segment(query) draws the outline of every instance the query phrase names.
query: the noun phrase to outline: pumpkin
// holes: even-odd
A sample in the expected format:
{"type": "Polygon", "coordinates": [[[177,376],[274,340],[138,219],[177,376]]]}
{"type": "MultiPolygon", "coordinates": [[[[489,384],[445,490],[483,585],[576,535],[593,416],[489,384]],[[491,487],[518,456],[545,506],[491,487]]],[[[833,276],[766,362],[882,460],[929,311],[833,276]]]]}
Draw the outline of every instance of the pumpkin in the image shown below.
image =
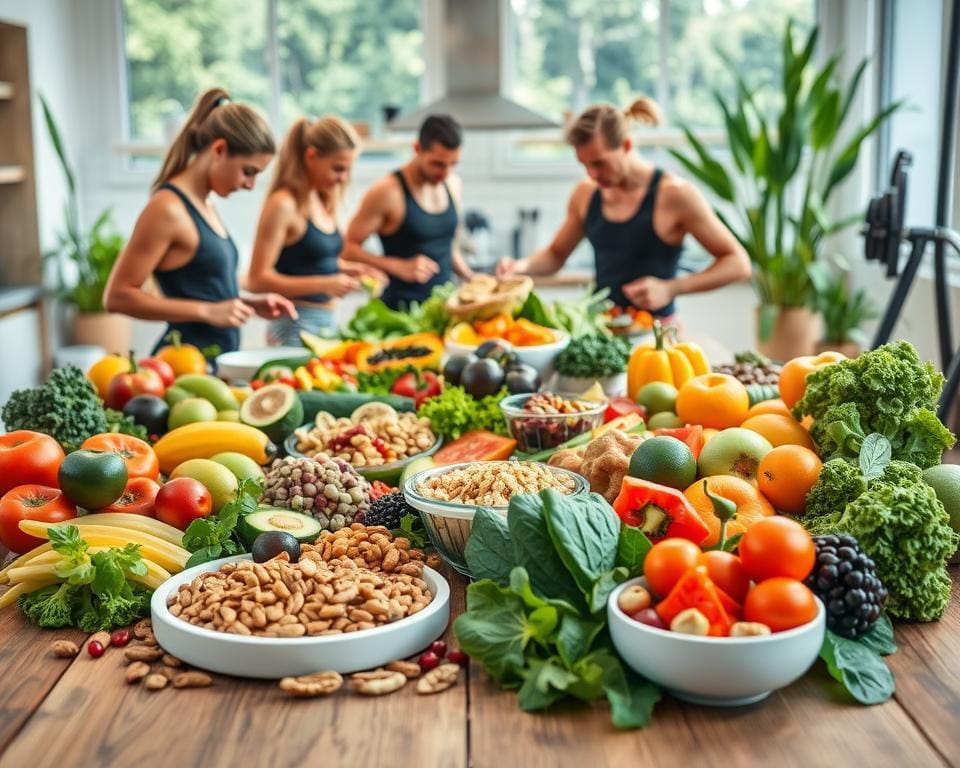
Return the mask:
{"type": "Polygon", "coordinates": [[[655,342],[653,347],[645,346],[638,347],[632,352],[628,365],[628,395],[634,400],[645,384],[652,382],[668,382],[678,389],[687,381],[696,376],[710,372],[710,367],[705,355],[699,346],[691,342],[677,343],[671,339],[676,330],[664,328],[658,321],[654,321],[654,330],[655,342]]]}
{"type": "Polygon", "coordinates": [[[356,368],[362,372],[375,372],[391,368],[413,366],[419,369],[435,369],[439,367],[444,348],[441,338],[434,333],[419,333],[369,345],[356,353],[356,368]]]}

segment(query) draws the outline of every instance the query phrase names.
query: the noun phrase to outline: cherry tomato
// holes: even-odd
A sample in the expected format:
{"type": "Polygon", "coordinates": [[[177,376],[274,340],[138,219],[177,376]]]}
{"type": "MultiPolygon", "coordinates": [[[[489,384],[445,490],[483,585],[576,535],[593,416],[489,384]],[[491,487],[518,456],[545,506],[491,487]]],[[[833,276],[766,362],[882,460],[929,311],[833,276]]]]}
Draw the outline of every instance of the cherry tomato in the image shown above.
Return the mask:
{"type": "Polygon", "coordinates": [[[200,481],[187,477],[181,477],[169,481],[160,487],[155,500],[156,517],[163,522],[183,530],[195,519],[208,516],[212,509],[212,497],[210,492],[200,481]]]}
{"type": "Polygon", "coordinates": [[[644,561],[644,575],[651,590],[661,597],[666,596],[681,577],[697,564],[700,553],[699,547],[690,540],[682,538],[668,538],[657,543],[648,552],[644,561]]]}
{"type": "Polygon", "coordinates": [[[784,577],[802,581],[809,575],[814,565],[816,553],[814,543],[809,533],[797,522],[787,517],[773,516],[764,518],[748,528],[741,538],[738,549],[741,562],[748,576],[757,583],[773,577],[784,577]]]}
{"type": "Polygon", "coordinates": [[[174,371],[170,364],[164,360],[152,357],[148,357],[138,361],[138,365],[143,369],[148,369],[157,373],[165,387],[169,387],[174,383],[175,377],[174,371]]]}
{"type": "Polygon", "coordinates": [[[0,543],[16,554],[22,554],[46,543],[46,540],[25,534],[19,528],[19,521],[24,520],[34,520],[49,523],[57,523],[77,517],[76,508],[58,488],[32,484],[18,486],[7,492],[0,500],[0,543]]]}
{"type": "Polygon", "coordinates": [[[144,441],[134,436],[116,433],[103,433],[89,437],[81,446],[81,449],[111,452],[118,453],[126,465],[129,478],[146,477],[156,481],[159,476],[159,459],[151,446],[144,441]]]}
{"type": "Polygon", "coordinates": [[[784,631],[801,625],[813,620],[818,613],[817,599],[810,590],[801,582],[793,579],[781,577],[773,577],[758,584],[748,593],[744,605],[743,620],[749,622],[759,622],[767,625],[774,632],[784,631]]]}
{"type": "Polygon", "coordinates": [[[708,574],[713,583],[735,601],[742,604],[749,590],[750,580],[739,558],[730,552],[713,550],[702,553],[699,558],[699,562],[707,566],[708,574]]]}
{"type": "Polygon", "coordinates": [[[60,464],[64,458],[64,452],[58,442],[52,436],[24,429],[0,435],[0,496],[19,485],[28,484],[36,484],[57,487],[57,475],[60,464]]]}
{"type": "Polygon", "coordinates": [[[121,496],[112,504],[99,510],[102,513],[119,513],[136,514],[151,517],[155,517],[155,500],[160,488],[158,483],[147,477],[135,477],[129,479],[121,496]]]}

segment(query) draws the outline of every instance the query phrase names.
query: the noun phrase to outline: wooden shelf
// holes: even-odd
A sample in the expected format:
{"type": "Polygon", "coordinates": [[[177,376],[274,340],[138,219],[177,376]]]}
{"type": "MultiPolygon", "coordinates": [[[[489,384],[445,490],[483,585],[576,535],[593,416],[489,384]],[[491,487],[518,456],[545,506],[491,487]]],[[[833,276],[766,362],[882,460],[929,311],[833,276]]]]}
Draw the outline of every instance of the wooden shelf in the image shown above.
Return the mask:
{"type": "Polygon", "coordinates": [[[21,182],[26,178],[26,172],[22,166],[12,165],[0,165],[0,184],[13,184],[21,182]]]}
{"type": "Polygon", "coordinates": [[[5,100],[11,100],[14,95],[14,87],[13,83],[5,81],[0,81],[0,101],[5,100]]]}

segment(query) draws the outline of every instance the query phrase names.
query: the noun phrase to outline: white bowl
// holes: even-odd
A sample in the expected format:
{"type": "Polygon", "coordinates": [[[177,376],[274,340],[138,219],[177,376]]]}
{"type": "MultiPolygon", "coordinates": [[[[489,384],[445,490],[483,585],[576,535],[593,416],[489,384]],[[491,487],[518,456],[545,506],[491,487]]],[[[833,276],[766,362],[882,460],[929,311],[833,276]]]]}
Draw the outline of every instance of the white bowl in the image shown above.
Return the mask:
{"type": "Polygon", "coordinates": [[[261,349],[241,350],[224,353],[216,357],[218,377],[229,380],[234,379],[250,380],[263,364],[272,360],[297,357],[310,357],[311,351],[304,347],[291,347],[280,346],[261,349]]]}
{"type": "Polygon", "coordinates": [[[801,677],[812,665],[819,655],[825,632],[825,608],[817,599],[818,614],[812,621],[793,629],[764,636],[725,638],[695,636],[649,627],[627,616],[618,606],[617,601],[624,589],[636,584],[647,585],[641,577],[620,584],[609,597],[607,607],[609,629],[614,646],[620,656],[634,671],[665,688],[676,698],[698,704],[713,706],[737,706],[755,703],[765,698],[773,691],[788,685],[801,677]]]}
{"type": "MultiPolygon", "coordinates": [[[[554,343],[531,346],[514,346],[504,340],[497,340],[517,355],[518,361],[532,366],[541,372],[541,376],[544,381],[552,372],[555,358],[569,343],[570,339],[568,334],[559,330],[552,329],[557,339],[554,343]]],[[[445,345],[445,351],[450,356],[466,355],[476,352],[478,346],[459,344],[448,340],[445,345]]]]}
{"type": "Polygon", "coordinates": [[[216,571],[222,564],[248,559],[250,555],[240,555],[209,562],[186,570],[163,583],[152,595],[151,604],[153,630],[160,647],[193,666],[213,672],[243,677],[275,679],[330,670],[345,673],[374,668],[394,660],[409,657],[422,650],[444,633],[449,620],[449,586],[441,574],[425,566],[423,577],[434,596],[430,604],[418,613],[383,626],[339,635],[287,638],[244,636],[199,627],[173,616],[167,608],[167,600],[181,585],[206,572],[216,571]]]}

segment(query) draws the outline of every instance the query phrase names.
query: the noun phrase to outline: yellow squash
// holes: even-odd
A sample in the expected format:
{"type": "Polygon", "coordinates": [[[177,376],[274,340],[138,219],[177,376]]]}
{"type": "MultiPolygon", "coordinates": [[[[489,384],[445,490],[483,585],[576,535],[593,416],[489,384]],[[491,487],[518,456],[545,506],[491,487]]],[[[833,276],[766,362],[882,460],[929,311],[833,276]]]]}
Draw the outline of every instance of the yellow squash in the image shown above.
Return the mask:
{"type": "Polygon", "coordinates": [[[628,394],[633,400],[645,384],[652,382],[663,382],[671,384],[678,389],[687,381],[695,376],[710,372],[709,364],[703,352],[698,345],[690,342],[676,343],[672,340],[673,330],[665,328],[656,320],[654,326],[655,341],[653,346],[640,346],[632,352],[628,366],[628,394]]]}

